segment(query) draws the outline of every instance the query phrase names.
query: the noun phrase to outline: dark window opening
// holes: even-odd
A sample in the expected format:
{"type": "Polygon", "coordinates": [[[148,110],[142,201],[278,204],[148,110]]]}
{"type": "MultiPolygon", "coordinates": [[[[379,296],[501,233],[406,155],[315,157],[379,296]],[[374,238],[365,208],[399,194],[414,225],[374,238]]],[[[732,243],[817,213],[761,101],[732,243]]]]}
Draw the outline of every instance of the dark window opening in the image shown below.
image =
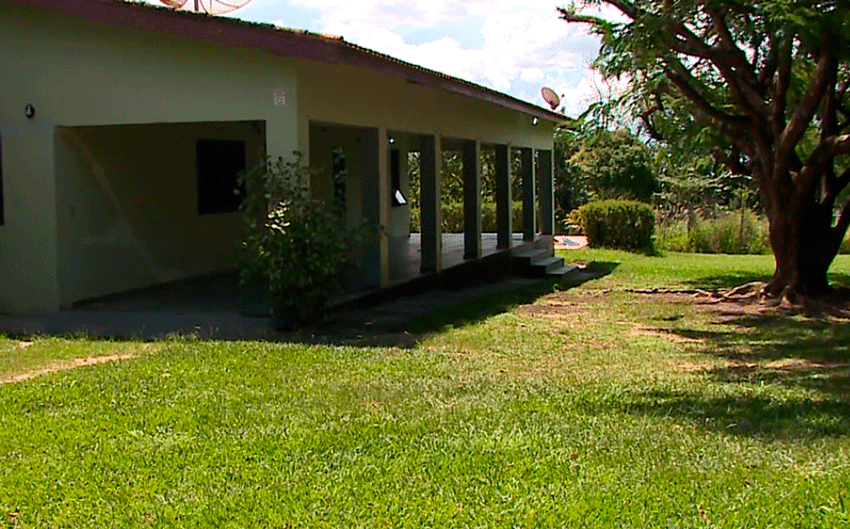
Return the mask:
{"type": "Polygon", "coordinates": [[[4,207],[3,184],[3,176],[2,153],[2,137],[0,137],[0,226],[4,225],[4,207]]]}
{"type": "Polygon", "coordinates": [[[393,207],[403,206],[408,204],[407,198],[406,198],[401,189],[401,170],[400,149],[390,149],[390,164],[391,186],[391,202],[393,207]]]}
{"type": "Polygon", "coordinates": [[[241,140],[199,139],[196,144],[196,161],[198,196],[198,211],[200,215],[211,214],[237,212],[245,193],[244,185],[240,186],[238,176],[246,170],[246,142],[241,140]]]}
{"type": "Polygon", "coordinates": [[[339,147],[332,148],[332,173],[334,197],[344,203],[346,199],[347,160],[345,150],[339,147]]]}

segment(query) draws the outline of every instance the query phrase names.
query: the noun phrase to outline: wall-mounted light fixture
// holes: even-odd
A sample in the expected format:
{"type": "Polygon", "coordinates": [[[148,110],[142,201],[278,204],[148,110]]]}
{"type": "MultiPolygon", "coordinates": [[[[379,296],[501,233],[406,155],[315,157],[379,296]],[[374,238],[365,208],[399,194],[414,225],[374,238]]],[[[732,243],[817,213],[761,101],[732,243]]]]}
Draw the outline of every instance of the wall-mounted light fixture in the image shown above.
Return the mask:
{"type": "Polygon", "coordinates": [[[394,144],[396,141],[394,137],[393,136],[389,136],[389,144],[394,144]]]}
{"type": "Polygon", "coordinates": [[[34,118],[35,113],[35,109],[33,105],[31,104],[27,104],[25,108],[25,116],[30,119],[34,118]]]}
{"type": "Polygon", "coordinates": [[[532,125],[537,126],[539,122],[539,118],[535,116],[532,120],[532,125]]]}

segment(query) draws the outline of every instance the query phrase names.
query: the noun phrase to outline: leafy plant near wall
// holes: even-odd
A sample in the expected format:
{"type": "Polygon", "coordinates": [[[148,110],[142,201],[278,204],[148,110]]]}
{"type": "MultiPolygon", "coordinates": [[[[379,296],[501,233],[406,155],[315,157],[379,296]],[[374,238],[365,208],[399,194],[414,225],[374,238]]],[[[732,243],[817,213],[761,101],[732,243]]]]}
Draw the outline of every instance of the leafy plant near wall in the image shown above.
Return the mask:
{"type": "MultiPolygon", "coordinates": [[[[242,177],[247,192],[241,206],[246,232],[244,240],[240,278],[243,284],[262,284],[266,290],[268,306],[272,309],[273,325],[277,330],[290,330],[320,319],[331,297],[343,290],[346,283],[358,269],[355,253],[363,245],[365,226],[348,227],[345,202],[335,195],[321,201],[312,196],[309,185],[311,171],[302,165],[298,154],[291,160],[269,160],[248,170],[242,177]]],[[[346,175],[340,174],[336,178],[343,179],[346,175]]]]}

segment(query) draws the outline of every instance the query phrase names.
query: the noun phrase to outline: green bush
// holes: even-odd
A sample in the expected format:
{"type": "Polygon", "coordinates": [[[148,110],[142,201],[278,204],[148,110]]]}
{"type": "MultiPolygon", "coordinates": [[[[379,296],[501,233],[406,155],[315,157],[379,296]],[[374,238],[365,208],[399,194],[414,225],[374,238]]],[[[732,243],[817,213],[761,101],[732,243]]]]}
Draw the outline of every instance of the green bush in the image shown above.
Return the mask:
{"type": "Polygon", "coordinates": [[[661,250],[701,253],[724,254],[763,254],[770,253],[767,222],[748,210],[729,213],[717,219],[694,219],[689,231],[685,221],[659,226],[655,245],[661,250]]]}
{"type": "MultiPolygon", "coordinates": [[[[442,218],[441,227],[443,233],[462,233],[464,229],[464,215],[462,202],[450,202],[442,205],[442,218]]],[[[495,203],[489,202],[482,204],[482,231],[486,233],[493,233],[497,231],[497,216],[495,203]]],[[[513,231],[520,231],[522,227],[522,202],[514,202],[512,205],[513,231]]],[[[420,212],[419,208],[411,208],[411,232],[419,233],[421,229],[420,212]]]]}
{"type": "Polygon", "coordinates": [[[688,253],[693,251],[690,244],[688,227],[686,221],[675,221],[677,222],[666,223],[660,222],[656,225],[655,246],[659,250],[688,253]]]}
{"type": "Polygon", "coordinates": [[[641,202],[626,200],[604,200],[591,202],[580,207],[576,212],[575,216],[588,240],[588,244],[592,247],[606,247],[610,248],[652,250],[653,246],[653,235],[655,220],[655,212],[651,206],[641,202]]]}
{"type": "Polygon", "coordinates": [[[309,170],[301,166],[300,159],[290,161],[266,162],[246,172],[241,178],[247,190],[241,209],[246,229],[240,275],[242,282],[263,285],[266,289],[268,303],[274,314],[274,326],[280,330],[286,330],[317,320],[321,315],[330,297],[344,288],[345,282],[358,268],[354,255],[362,244],[364,226],[348,228],[345,203],[336,196],[322,201],[312,198],[309,186],[309,170]]]}

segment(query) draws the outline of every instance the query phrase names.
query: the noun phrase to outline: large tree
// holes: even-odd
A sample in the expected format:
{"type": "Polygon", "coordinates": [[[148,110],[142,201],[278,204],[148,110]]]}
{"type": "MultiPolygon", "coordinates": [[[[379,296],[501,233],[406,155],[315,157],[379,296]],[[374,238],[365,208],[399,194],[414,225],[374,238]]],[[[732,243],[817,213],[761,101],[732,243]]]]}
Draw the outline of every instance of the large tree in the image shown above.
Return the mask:
{"type": "Polygon", "coordinates": [[[737,174],[750,175],[757,184],[770,227],[770,239],[776,265],[772,281],[763,289],[763,295],[795,299],[819,298],[832,292],[826,274],[850,223],[850,205],[842,192],[850,182],[847,156],[850,151],[850,4],[844,0],[591,0],[560,9],[561,17],[568,22],[589,24],[603,42],[596,66],[604,75],[628,79],[631,87],[626,98],[652,138],[678,141],[685,137],[711,141],[714,156],[737,174]],[[615,9],[618,15],[602,18],[588,14],[588,9],[601,6],[615,9]]]}

